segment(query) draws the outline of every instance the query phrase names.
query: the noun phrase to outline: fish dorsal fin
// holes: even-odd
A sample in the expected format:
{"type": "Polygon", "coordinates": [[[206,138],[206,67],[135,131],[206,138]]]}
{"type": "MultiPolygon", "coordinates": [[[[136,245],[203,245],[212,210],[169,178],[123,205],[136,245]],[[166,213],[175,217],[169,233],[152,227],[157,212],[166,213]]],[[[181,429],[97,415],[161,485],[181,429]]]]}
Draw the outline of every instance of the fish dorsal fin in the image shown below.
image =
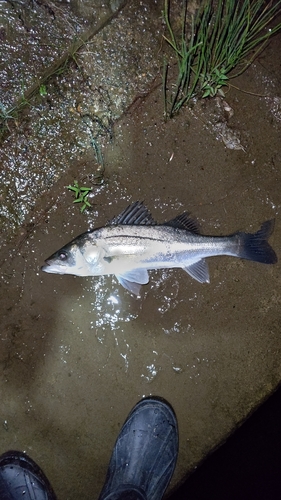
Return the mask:
{"type": "Polygon", "coordinates": [[[187,212],[184,212],[184,213],[178,216],[171,220],[164,223],[163,225],[169,226],[174,228],[183,229],[187,230],[194,233],[199,234],[199,227],[197,221],[192,218],[187,212]]]}
{"type": "Polygon", "coordinates": [[[148,210],[142,202],[137,201],[130,205],[117,216],[112,219],[107,225],[155,225],[156,223],[148,210]]]}

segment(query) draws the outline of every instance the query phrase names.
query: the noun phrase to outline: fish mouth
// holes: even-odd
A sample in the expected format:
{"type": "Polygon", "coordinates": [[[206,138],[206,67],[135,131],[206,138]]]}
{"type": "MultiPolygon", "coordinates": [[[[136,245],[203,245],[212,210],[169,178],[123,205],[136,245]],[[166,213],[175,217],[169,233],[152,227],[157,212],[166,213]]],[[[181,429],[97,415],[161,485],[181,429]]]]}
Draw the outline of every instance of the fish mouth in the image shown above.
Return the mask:
{"type": "Polygon", "coordinates": [[[60,271],[62,270],[55,268],[57,267],[53,264],[47,261],[45,261],[45,264],[41,267],[41,271],[49,273],[61,274],[65,274],[64,273],[60,271]]]}
{"type": "Polygon", "coordinates": [[[52,274],[58,274],[63,275],[68,273],[66,271],[65,273],[65,269],[60,263],[58,264],[53,262],[49,260],[46,260],[43,266],[41,266],[41,271],[52,274]]]}

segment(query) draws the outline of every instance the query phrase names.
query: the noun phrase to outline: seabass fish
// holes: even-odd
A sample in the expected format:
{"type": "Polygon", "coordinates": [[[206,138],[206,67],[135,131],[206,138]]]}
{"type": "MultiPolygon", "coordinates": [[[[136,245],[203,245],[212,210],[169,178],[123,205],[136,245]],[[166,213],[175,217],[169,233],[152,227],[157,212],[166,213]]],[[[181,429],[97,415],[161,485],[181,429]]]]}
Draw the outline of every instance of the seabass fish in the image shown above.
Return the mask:
{"type": "Polygon", "coordinates": [[[259,230],[253,234],[238,232],[228,236],[218,237],[200,235],[195,221],[190,218],[188,214],[184,213],[169,221],[162,224],[157,224],[146,207],[138,200],[127,208],[103,227],[91,230],[80,235],[49,257],[42,268],[46,273],[68,274],[83,276],[115,275],[122,286],[134,294],[139,295],[141,286],[149,282],[148,270],[164,268],[182,268],[192,277],[201,283],[209,281],[209,272],[205,257],[228,255],[267,264],[273,264],[277,262],[277,256],[267,241],[274,228],[274,220],[265,221],[259,230]]]}

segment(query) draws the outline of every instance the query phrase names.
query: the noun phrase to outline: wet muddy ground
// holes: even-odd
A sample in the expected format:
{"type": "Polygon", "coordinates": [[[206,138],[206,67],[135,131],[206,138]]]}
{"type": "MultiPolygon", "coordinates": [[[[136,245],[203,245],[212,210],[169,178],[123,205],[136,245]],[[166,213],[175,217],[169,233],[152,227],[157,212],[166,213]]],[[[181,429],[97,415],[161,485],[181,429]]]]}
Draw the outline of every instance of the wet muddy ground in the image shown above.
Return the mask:
{"type": "MultiPolygon", "coordinates": [[[[180,444],[178,463],[172,483],[173,488],[213,449],[218,446],[280,383],[280,265],[267,266],[228,257],[210,258],[210,285],[197,283],[181,270],[152,271],[140,298],[135,298],[120,286],[114,277],[84,278],[43,274],[39,269],[45,258],[88,228],[101,226],[133,201],[144,200],[156,221],[163,222],[186,210],[196,216],[204,234],[230,234],[237,230],[256,231],[264,220],[276,218],[275,232],[270,240],[278,255],[281,242],[280,217],[281,106],[280,95],[280,34],[271,43],[244,75],[232,83],[251,94],[231,88],[224,99],[200,101],[190,110],[186,108],[174,119],[164,122],[161,85],[148,92],[138,92],[128,110],[116,121],[109,135],[104,134],[100,140],[105,170],[103,184],[94,185],[90,201],[93,209],[81,214],[65,187],[76,179],[88,186],[97,170],[95,151],[89,147],[91,136],[83,126],[79,110],[61,95],[62,108],[57,96],[54,121],[63,108],[75,117],[75,122],[66,121],[68,139],[73,134],[73,147],[68,158],[63,149],[60,132],[44,136],[45,154],[38,150],[36,158],[36,175],[31,173],[25,188],[28,196],[38,187],[37,168],[41,161],[47,174],[54,157],[62,168],[55,171],[50,183],[18,219],[21,196],[12,219],[8,210],[2,215],[3,235],[1,299],[2,317],[0,362],[1,366],[1,444],[3,451],[13,448],[25,450],[43,467],[59,498],[71,500],[78,497],[88,499],[97,497],[102,486],[112,448],[121,425],[134,404],[143,396],[156,395],[166,398],[173,406],[178,417],[180,444]]],[[[3,145],[2,154],[21,163],[23,150],[27,156],[25,173],[40,141],[32,142],[27,150],[18,147],[11,134],[3,145]]],[[[29,111],[41,134],[44,120],[36,107],[29,111]]],[[[27,132],[20,136],[25,146],[29,136],[27,132]]],[[[85,103],[92,92],[88,86],[85,99],[85,103]]]]}

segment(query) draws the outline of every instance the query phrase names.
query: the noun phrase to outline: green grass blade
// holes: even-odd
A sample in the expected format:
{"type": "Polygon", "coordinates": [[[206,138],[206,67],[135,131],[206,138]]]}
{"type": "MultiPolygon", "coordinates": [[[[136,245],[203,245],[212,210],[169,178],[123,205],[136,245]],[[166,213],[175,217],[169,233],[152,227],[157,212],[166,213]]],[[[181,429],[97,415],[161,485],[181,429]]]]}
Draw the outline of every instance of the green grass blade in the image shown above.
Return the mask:
{"type": "Polygon", "coordinates": [[[202,0],[196,13],[192,17],[188,27],[188,7],[187,0],[183,0],[183,5],[180,35],[176,35],[170,20],[170,0],[164,0],[164,18],[169,36],[164,38],[174,52],[178,63],[178,75],[172,91],[168,92],[167,85],[167,69],[163,69],[163,90],[165,102],[165,116],[172,116],[187,102],[194,96],[215,96],[222,86],[227,84],[229,72],[237,67],[235,75],[240,74],[252,63],[254,59],[271,37],[281,29],[281,23],[274,26],[268,31],[268,27],[281,11],[281,0],[274,2],[270,0],[202,0]],[[169,103],[168,94],[172,97],[169,103]]]}

